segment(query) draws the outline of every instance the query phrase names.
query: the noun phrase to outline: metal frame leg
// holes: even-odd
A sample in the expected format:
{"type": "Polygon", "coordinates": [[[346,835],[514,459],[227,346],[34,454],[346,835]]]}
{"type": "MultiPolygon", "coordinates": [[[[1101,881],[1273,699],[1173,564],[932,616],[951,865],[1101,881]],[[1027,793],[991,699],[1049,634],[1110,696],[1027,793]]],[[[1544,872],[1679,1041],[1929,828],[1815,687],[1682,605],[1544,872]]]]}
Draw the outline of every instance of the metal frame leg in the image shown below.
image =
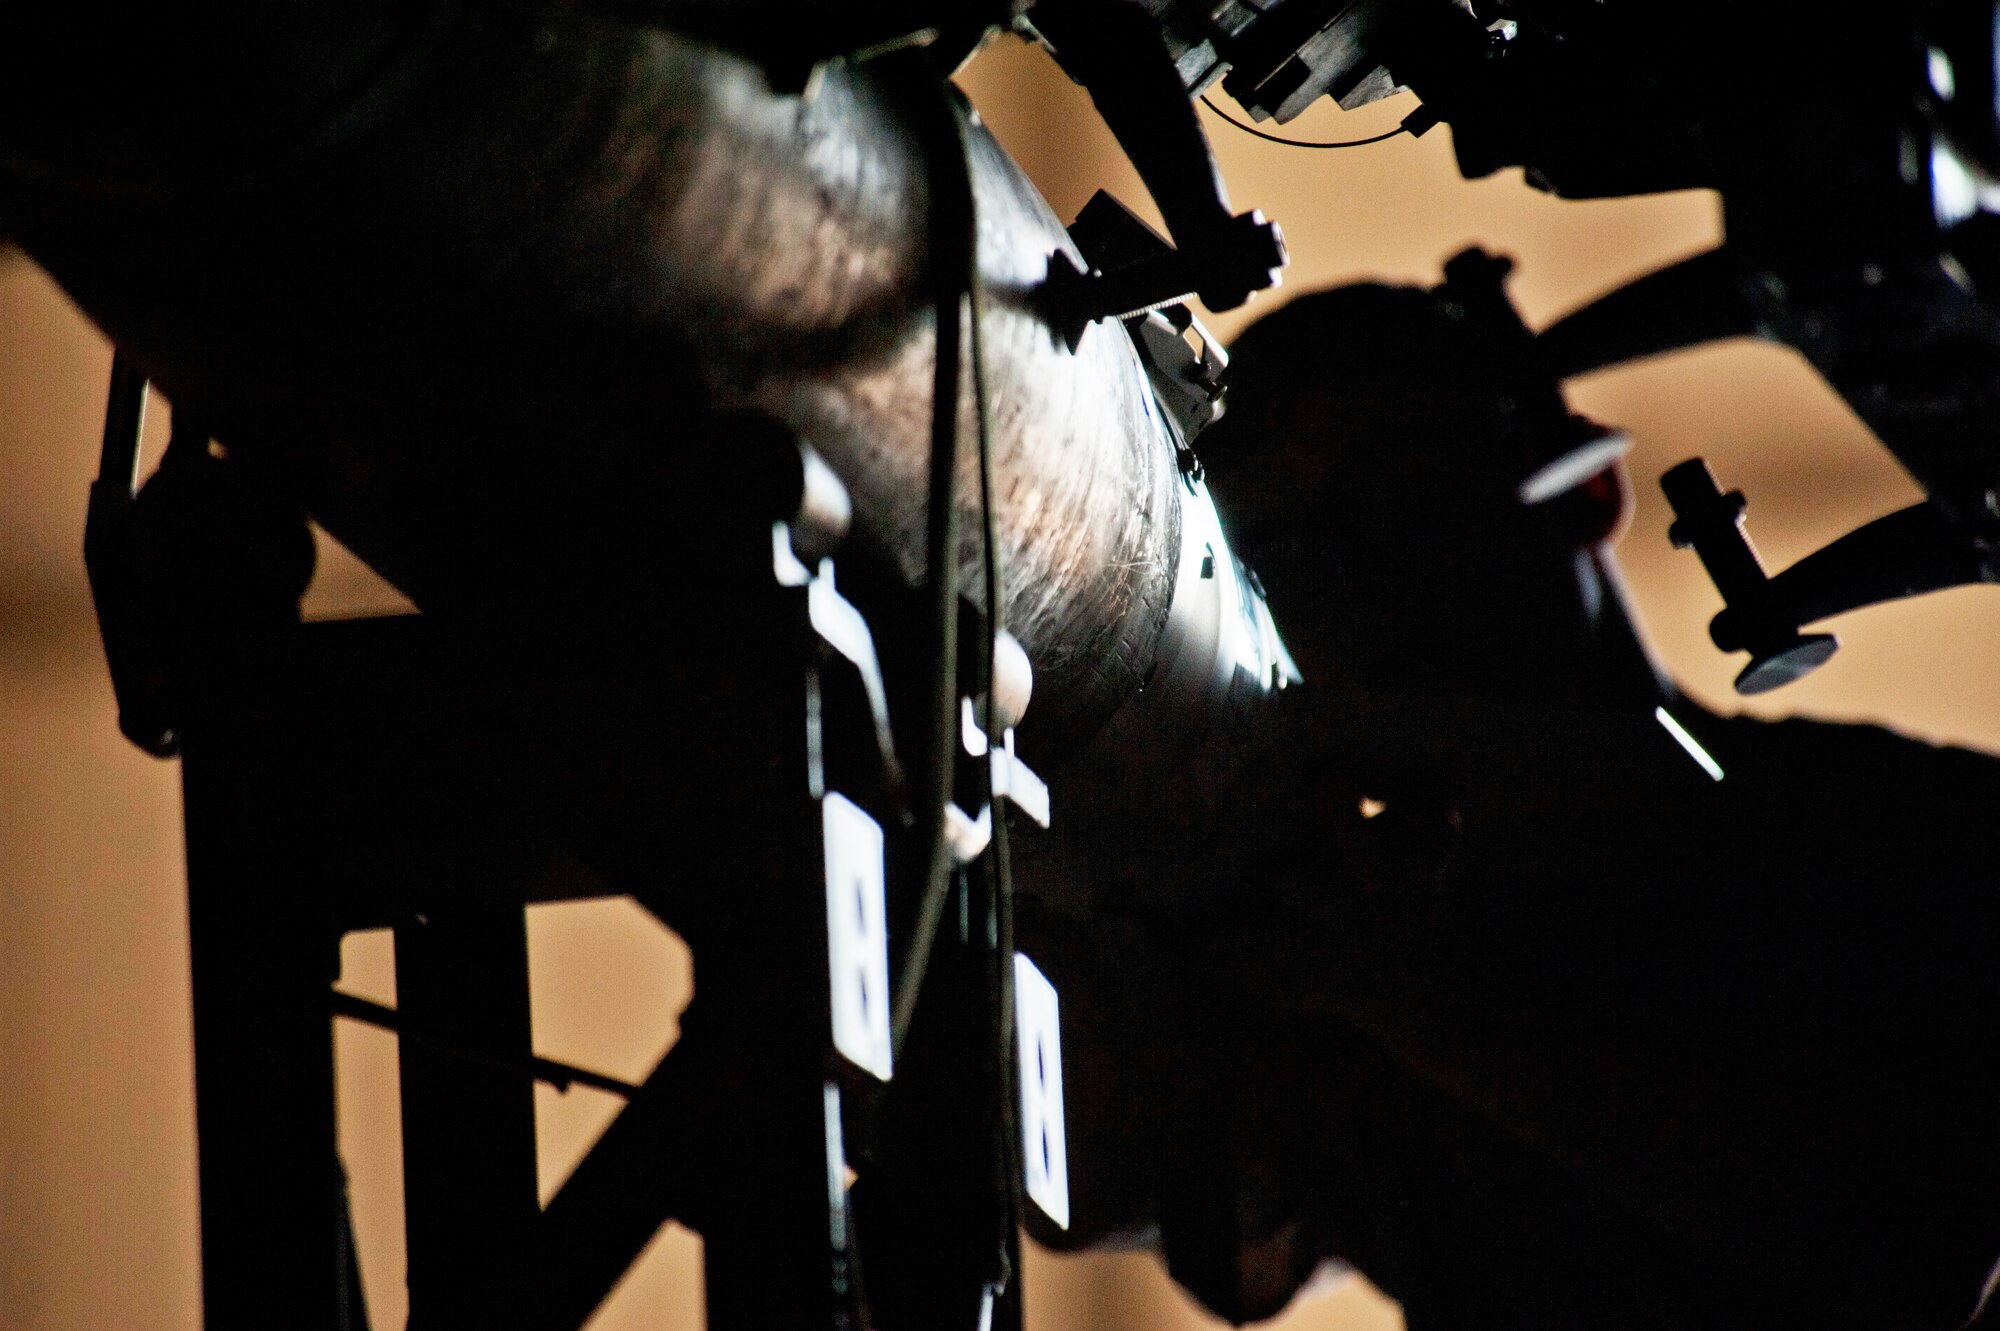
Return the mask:
{"type": "Polygon", "coordinates": [[[420,1034],[399,1041],[406,1227],[412,1331],[498,1327],[517,1321],[527,1293],[534,1228],[539,1216],[533,1084],[522,1072],[532,1055],[525,911],[516,903],[435,910],[395,927],[398,1006],[403,1030],[420,1034]]]}
{"type": "Polygon", "coordinates": [[[366,1312],[351,1299],[358,1286],[335,1138],[333,1042],[327,991],[338,970],[338,933],[297,889],[295,829],[287,823],[283,796],[248,744],[213,735],[213,742],[190,746],[184,769],[205,1327],[210,1331],[264,1331],[279,1326],[306,1331],[366,1331],[366,1312]]]}

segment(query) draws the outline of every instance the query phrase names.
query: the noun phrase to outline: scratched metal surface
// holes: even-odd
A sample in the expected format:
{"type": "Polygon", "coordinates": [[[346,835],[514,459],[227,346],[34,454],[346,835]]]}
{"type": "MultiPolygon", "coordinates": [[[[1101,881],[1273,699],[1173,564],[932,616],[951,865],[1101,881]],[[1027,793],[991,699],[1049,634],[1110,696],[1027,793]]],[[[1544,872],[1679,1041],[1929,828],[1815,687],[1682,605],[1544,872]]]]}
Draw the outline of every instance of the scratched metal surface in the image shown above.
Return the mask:
{"type": "MultiPolygon", "coordinates": [[[[209,59],[210,81],[119,88],[83,133],[37,111],[33,84],[89,78],[57,48],[5,71],[23,80],[0,123],[0,228],[20,241],[175,400],[201,403],[231,447],[300,495],[316,517],[429,611],[511,615],[553,605],[644,613],[647,590],[707,576],[686,516],[712,502],[707,468],[728,465],[730,441],[699,437],[703,407],[759,406],[785,419],[827,456],[855,493],[861,549],[911,582],[921,574],[933,332],[925,272],[926,184],[912,117],[936,113],[935,93],[903,73],[834,71],[810,98],[772,94],[754,67],[676,38],[602,26],[540,27],[521,17],[449,14],[390,34],[356,20],[366,57],[259,34],[267,50],[209,59]],[[291,83],[270,71],[289,60],[313,67],[291,83]]],[[[1037,720],[1044,732],[1086,733],[1142,678],[1170,596],[1178,535],[1172,450],[1148,410],[1140,368],[1120,330],[1096,326],[1072,354],[1027,305],[1063,229],[1001,149],[981,130],[973,145],[1010,622],[1037,664],[1037,720]]],[[[978,588],[977,525],[967,522],[961,561],[969,588],[978,588]]],[[[969,448],[960,486],[969,518],[976,493],[969,448]]]]}

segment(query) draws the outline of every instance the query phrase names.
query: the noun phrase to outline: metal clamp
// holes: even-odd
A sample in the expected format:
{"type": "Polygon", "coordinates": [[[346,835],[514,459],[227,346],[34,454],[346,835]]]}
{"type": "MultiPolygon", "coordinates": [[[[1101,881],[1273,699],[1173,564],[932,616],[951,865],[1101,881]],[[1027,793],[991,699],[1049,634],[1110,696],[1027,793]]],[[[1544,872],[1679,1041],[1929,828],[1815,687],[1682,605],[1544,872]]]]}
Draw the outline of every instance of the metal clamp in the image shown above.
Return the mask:
{"type": "Polygon", "coordinates": [[[1711,637],[1722,651],[1749,650],[1752,660],[1735,678],[1736,692],[1747,695],[1765,692],[1797,680],[1826,662],[1838,650],[1839,640],[1832,634],[1801,635],[1789,618],[1774,613],[1768,576],[1741,523],[1747,501],[1739,490],[1722,494],[1704,461],[1695,457],[1663,474],[1660,483],[1676,516],[1668,535],[1677,548],[1693,547],[1726,604],[1711,623],[1711,637]]]}

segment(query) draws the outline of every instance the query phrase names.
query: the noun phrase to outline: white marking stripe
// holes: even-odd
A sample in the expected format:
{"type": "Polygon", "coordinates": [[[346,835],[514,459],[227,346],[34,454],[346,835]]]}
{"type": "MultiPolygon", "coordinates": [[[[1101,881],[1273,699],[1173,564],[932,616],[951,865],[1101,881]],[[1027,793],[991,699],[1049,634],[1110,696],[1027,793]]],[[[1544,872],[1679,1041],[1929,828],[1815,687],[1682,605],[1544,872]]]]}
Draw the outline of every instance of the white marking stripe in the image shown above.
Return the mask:
{"type": "Polygon", "coordinates": [[[1724,770],[1690,733],[1661,705],[1655,708],[1655,717],[1666,730],[1712,779],[1719,782],[1724,779],[1724,770]]]}

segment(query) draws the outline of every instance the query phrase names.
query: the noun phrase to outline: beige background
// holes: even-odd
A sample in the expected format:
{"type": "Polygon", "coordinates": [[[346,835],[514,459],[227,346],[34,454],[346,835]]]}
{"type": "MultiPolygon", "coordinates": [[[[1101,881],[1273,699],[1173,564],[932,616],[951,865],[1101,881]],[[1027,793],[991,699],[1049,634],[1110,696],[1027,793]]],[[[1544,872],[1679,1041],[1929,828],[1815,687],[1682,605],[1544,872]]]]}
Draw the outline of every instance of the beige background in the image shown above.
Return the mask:
{"type": "MultiPolygon", "coordinates": [[[[139,755],[118,737],[78,550],[110,355],[103,341],[29,262],[0,261],[0,1331],[190,1330],[198,1325],[191,1063],[176,770],[139,755]]],[[[1789,352],[1735,343],[1597,376],[1574,387],[1577,408],[1635,433],[1638,515],[1621,548],[1647,621],[1666,659],[1697,698],[1728,710],[1734,662],[1709,648],[1704,628],[1717,603],[1691,556],[1669,550],[1655,476],[1696,452],[1751,496],[1750,525],[1770,563],[1780,566],[1860,521],[1914,499],[1914,490],[1846,410],[1789,352]]],[[[1717,239],[1715,201],[1699,194],[1578,205],[1534,195],[1513,174],[1467,184],[1452,169],[1447,131],[1339,153],[1278,148],[1212,125],[1237,206],[1257,206],[1284,224],[1295,257],[1285,290],[1215,324],[1226,333],[1292,291],[1366,276],[1430,283],[1447,255],[1475,240],[1519,258],[1515,294],[1534,325],[1618,282],[1717,239]]],[[[1915,733],[1999,748],[2000,594],[1973,588],[1838,621],[1847,648],[1827,669],[1759,710],[1883,719],[1915,733]]],[[[689,981],[680,945],[623,902],[536,909],[531,928],[539,1050],[628,1077],[640,1077],[670,1041],[689,981]]],[[[979,58],[965,79],[986,118],[1068,217],[1101,184],[1136,204],[1144,197],[1079,94],[1029,48],[1004,41],[979,58]]],[[[355,1185],[368,1294],[378,1328],[402,1325],[393,1043],[376,1031],[341,1029],[343,1144],[355,1185]]],[[[1037,1259],[1028,1270],[1031,1324],[1043,1331],[1194,1328],[1205,1322],[1146,1256],[1037,1259]]],[[[599,1328],[686,1327],[698,1316],[698,1240],[670,1228],[598,1318],[599,1328]]],[[[588,1089],[560,1095],[541,1090],[546,1186],[551,1188],[617,1106],[588,1089]]],[[[1353,1282],[1297,1304],[1281,1323],[1291,1331],[1395,1327],[1395,1308],[1353,1282]]],[[[352,613],[394,605],[394,594],[332,555],[310,602],[315,614],[352,613]]],[[[1300,137],[1353,138],[1392,126],[1410,106],[1401,100],[1347,115],[1325,105],[1288,129],[1300,137]]],[[[349,988],[391,998],[386,939],[357,935],[347,946],[349,988]]]]}

